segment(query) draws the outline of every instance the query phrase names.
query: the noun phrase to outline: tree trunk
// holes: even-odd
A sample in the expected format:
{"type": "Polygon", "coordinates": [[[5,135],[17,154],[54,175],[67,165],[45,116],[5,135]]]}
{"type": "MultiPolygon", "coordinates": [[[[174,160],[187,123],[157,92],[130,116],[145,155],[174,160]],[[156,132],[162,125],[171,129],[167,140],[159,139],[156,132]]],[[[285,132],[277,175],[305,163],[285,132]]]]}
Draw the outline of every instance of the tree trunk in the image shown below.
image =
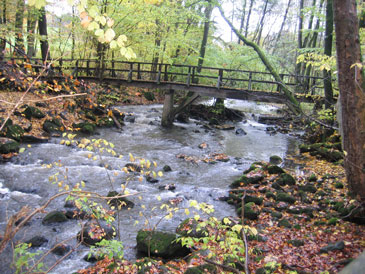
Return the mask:
{"type": "Polygon", "coordinates": [[[75,14],[75,8],[73,5],[72,9],[72,13],[71,30],[72,44],[71,53],[71,57],[72,61],[74,59],[75,49],[75,27],[74,20],[76,19],[75,14]]]}
{"type": "MultiPolygon", "coordinates": [[[[312,3],[312,9],[313,9],[311,13],[311,15],[309,21],[307,30],[309,31],[312,30],[312,29],[314,18],[315,11],[314,11],[316,4],[316,0],[313,0],[312,3]]],[[[310,36],[310,33],[307,33],[304,39],[304,41],[302,47],[302,48],[306,48],[308,45],[309,40],[310,36]]]]}
{"type": "MultiPolygon", "coordinates": [[[[247,1],[245,0],[244,1],[242,9],[242,12],[240,24],[239,32],[242,33],[244,25],[245,18],[246,12],[246,7],[247,1]]],[[[240,44],[240,40],[239,37],[237,43],[240,44]]]]}
{"type": "Polygon", "coordinates": [[[165,97],[164,101],[163,110],[161,121],[161,125],[164,127],[169,128],[173,126],[173,122],[175,118],[174,105],[174,90],[169,90],[165,92],[165,97]]]}
{"type": "MultiPolygon", "coordinates": [[[[6,25],[7,22],[6,17],[6,0],[3,0],[2,3],[2,10],[0,16],[0,24],[6,25]]],[[[0,38],[0,57],[3,57],[6,46],[6,41],[4,36],[1,40],[0,38]]]]}
{"type": "MultiPolygon", "coordinates": [[[[326,25],[325,29],[324,50],[324,54],[328,56],[332,56],[332,52],[333,30],[333,0],[327,0],[326,13],[326,25]]],[[[333,91],[332,86],[331,71],[323,70],[324,85],[325,99],[325,106],[326,108],[330,108],[333,104],[333,91]]]]}
{"type": "Polygon", "coordinates": [[[38,22],[38,25],[40,37],[41,49],[42,58],[43,64],[47,60],[51,59],[51,56],[48,43],[47,34],[47,26],[46,11],[44,7],[40,9],[40,14],[38,22]]]}
{"type": "Polygon", "coordinates": [[[24,47],[23,25],[24,11],[25,5],[23,0],[17,0],[17,5],[15,17],[15,47],[14,51],[15,50],[14,54],[18,56],[22,56],[25,54],[24,47]]]}
{"type": "Polygon", "coordinates": [[[286,22],[287,17],[290,6],[292,0],[288,0],[288,2],[284,17],[283,16],[283,20],[279,31],[273,48],[272,54],[274,54],[276,50],[278,42],[280,39],[284,26],[286,22]]]}
{"type": "Polygon", "coordinates": [[[229,20],[225,17],[224,12],[221,6],[218,5],[219,10],[223,18],[226,22],[240,39],[248,46],[253,48],[267,69],[279,84],[284,93],[288,100],[287,105],[293,112],[297,114],[301,112],[300,104],[299,103],[295,98],[292,93],[289,89],[285,84],[279,74],[274,68],[270,62],[261,48],[256,44],[249,40],[244,36],[238,32],[238,31],[229,20]]]}
{"type": "Polygon", "coordinates": [[[249,36],[248,35],[248,30],[249,26],[250,18],[252,12],[252,8],[253,6],[254,0],[251,0],[248,13],[246,24],[245,29],[245,37],[249,36]]]}
{"type": "Polygon", "coordinates": [[[337,59],[341,109],[342,113],[343,141],[345,156],[344,162],[350,191],[357,200],[364,204],[365,202],[365,83],[363,70],[357,64],[361,64],[361,58],[359,34],[359,25],[357,15],[356,0],[334,0],[334,17],[336,36],[337,59]]]}
{"type": "Polygon", "coordinates": [[[270,0],[266,0],[265,3],[264,10],[263,8],[262,16],[260,20],[259,26],[258,27],[258,31],[256,43],[259,45],[260,45],[260,42],[262,34],[264,24],[264,20],[267,12],[268,1],[270,0]]]}
{"type": "Polygon", "coordinates": [[[210,25],[210,20],[213,8],[213,7],[210,0],[208,2],[208,4],[205,9],[204,28],[203,36],[201,44],[199,58],[197,68],[197,73],[200,73],[204,61],[206,48],[208,40],[209,31],[210,25]]]}
{"type": "Polygon", "coordinates": [[[36,17],[37,13],[34,7],[28,7],[27,26],[27,54],[29,58],[31,58],[35,56],[35,37],[36,23],[37,19],[36,17]]]}
{"type": "MultiPolygon", "coordinates": [[[[302,34],[303,28],[303,16],[304,0],[300,0],[299,11],[299,16],[298,33],[298,37],[297,41],[298,45],[298,50],[302,49],[303,47],[303,32],[302,34]]],[[[299,91],[298,89],[300,86],[301,80],[299,76],[301,72],[302,63],[297,63],[295,69],[296,81],[297,85],[296,87],[297,91],[299,91]]]]}

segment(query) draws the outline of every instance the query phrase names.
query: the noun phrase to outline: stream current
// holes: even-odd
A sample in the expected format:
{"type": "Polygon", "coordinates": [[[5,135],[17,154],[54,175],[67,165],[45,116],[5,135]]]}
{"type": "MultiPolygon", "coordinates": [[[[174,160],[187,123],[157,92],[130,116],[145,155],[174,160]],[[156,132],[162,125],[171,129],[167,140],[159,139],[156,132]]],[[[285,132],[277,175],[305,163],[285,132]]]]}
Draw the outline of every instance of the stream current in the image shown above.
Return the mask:
{"type": "MultiPolygon", "coordinates": [[[[140,182],[135,178],[128,183],[128,191],[139,195],[129,197],[135,204],[134,208],[120,211],[120,236],[124,246],[125,259],[136,259],[135,241],[138,230],[144,227],[145,219],[138,214],[142,210],[151,224],[157,223],[163,214],[160,210],[152,213],[151,209],[171,200],[178,202],[181,207],[188,206],[190,199],[213,204],[216,218],[235,216],[234,208],[225,202],[219,201],[219,197],[226,196],[230,183],[255,161],[261,160],[268,161],[271,155],[277,155],[283,158],[296,152],[298,142],[296,138],[283,134],[269,135],[266,130],[267,126],[256,122],[252,114],[275,114],[277,109],[275,106],[257,104],[250,102],[227,100],[225,106],[246,112],[247,122],[234,123],[234,127],[243,129],[248,135],[235,135],[235,130],[206,130],[202,122],[192,119],[186,124],[175,122],[173,129],[165,129],[160,126],[162,105],[134,106],[118,107],[121,111],[134,114],[135,122],[126,122],[122,132],[110,128],[98,129],[96,134],[87,138],[102,138],[114,144],[116,153],[124,155],[122,159],[111,156],[103,156],[103,161],[88,158],[90,152],[73,147],[59,145],[61,138],[52,138],[49,143],[33,145],[11,162],[0,165],[0,231],[4,231],[7,219],[25,205],[36,207],[44,204],[47,199],[58,192],[57,186],[49,182],[49,177],[57,172],[63,174],[67,173],[69,184],[74,185],[82,180],[86,183],[85,190],[95,191],[105,196],[112,189],[108,175],[112,178],[113,188],[119,192],[127,177],[120,169],[130,162],[128,154],[154,161],[158,164],[157,170],[161,170],[164,165],[169,165],[173,171],[164,173],[157,183],[152,184],[144,180],[140,182]],[[211,164],[200,161],[195,162],[183,160],[176,155],[185,155],[199,160],[213,153],[225,153],[230,161],[211,164]],[[175,184],[176,190],[160,190],[159,187],[168,184],[175,184]],[[44,166],[59,160],[64,166],[48,168],[44,166]],[[204,142],[208,146],[203,149],[198,147],[204,142]],[[107,171],[104,167],[104,163],[108,165],[107,171]],[[135,225],[135,220],[140,223],[135,225]]],[[[80,229],[80,221],[72,220],[56,225],[42,225],[42,215],[32,219],[29,225],[24,227],[15,239],[25,241],[36,235],[44,236],[49,241],[37,250],[46,251],[59,242],[74,237],[80,229]]],[[[51,273],[69,273],[91,265],[82,259],[89,249],[82,246],[54,269],[51,273]]],[[[187,217],[183,212],[174,215],[171,220],[162,221],[156,229],[173,232],[178,224],[187,217]]],[[[15,273],[9,266],[12,260],[11,250],[9,246],[0,256],[0,274],[15,273]]],[[[64,197],[52,202],[47,211],[64,209],[64,197]]],[[[60,256],[51,254],[46,261],[46,265],[52,265],[60,256]]],[[[75,245],[77,240],[73,239],[66,244],[75,245]]]]}

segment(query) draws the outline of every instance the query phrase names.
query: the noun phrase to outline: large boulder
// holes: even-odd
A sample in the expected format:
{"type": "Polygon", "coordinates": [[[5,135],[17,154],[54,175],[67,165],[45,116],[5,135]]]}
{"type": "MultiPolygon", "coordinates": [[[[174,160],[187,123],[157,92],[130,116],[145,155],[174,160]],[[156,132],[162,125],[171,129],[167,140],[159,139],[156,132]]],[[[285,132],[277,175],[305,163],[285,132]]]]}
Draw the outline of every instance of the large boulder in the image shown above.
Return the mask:
{"type": "Polygon", "coordinates": [[[19,149],[19,143],[16,141],[12,139],[3,137],[0,137],[0,152],[1,154],[5,154],[13,152],[17,152],[19,149]]]}
{"type": "Polygon", "coordinates": [[[40,119],[45,117],[45,114],[39,109],[35,107],[29,106],[27,106],[23,113],[27,119],[35,118],[40,119]]]}
{"type": "Polygon", "coordinates": [[[184,256],[189,253],[189,249],[181,245],[181,243],[176,242],[177,234],[164,232],[160,231],[153,231],[139,230],[137,236],[137,251],[147,254],[150,250],[150,254],[156,256],[164,258],[170,258],[184,256]]]}
{"type": "Polygon", "coordinates": [[[198,219],[198,221],[193,218],[189,218],[180,223],[180,224],[176,229],[176,233],[184,237],[189,237],[200,238],[208,236],[208,230],[204,227],[199,227],[199,225],[200,221],[198,219]]]}
{"type": "Polygon", "coordinates": [[[13,139],[17,141],[20,141],[25,132],[23,128],[18,125],[13,124],[13,125],[8,126],[6,130],[6,136],[9,138],[13,139]]]}

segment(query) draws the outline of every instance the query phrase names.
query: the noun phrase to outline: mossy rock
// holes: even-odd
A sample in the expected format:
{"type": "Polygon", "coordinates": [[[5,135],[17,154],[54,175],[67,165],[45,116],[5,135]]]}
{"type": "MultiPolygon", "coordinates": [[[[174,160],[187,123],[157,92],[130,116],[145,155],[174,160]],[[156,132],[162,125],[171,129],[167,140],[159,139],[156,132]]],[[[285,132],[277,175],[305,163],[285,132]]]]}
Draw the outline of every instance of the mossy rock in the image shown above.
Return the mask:
{"type": "Polygon", "coordinates": [[[16,140],[16,141],[20,141],[24,134],[24,129],[18,125],[13,124],[13,125],[8,126],[6,130],[6,137],[16,140]]]}
{"type": "Polygon", "coordinates": [[[50,134],[50,133],[57,132],[61,129],[60,128],[57,124],[52,121],[54,120],[47,120],[43,123],[43,127],[42,125],[44,131],[50,134]]]}
{"type": "MultiPolygon", "coordinates": [[[[6,123],[4,127],[7,127],[13,124],[13,121],[9,118],[6,123]]],[[[0,118],[0,126],[4,123],[5,119],[1,117],[0,118]]]]}
{"type": "Polygon", "coordinates": [[[337,224],[339,219],[334,217],[330,219],[329,219],[327,223],[329,225],[336,225],[337,224]]]}
{"type": "Polygon", "coordinates": [[[187,218],[181,223],[179,225],[176,229],[176,233],[184,237],[188,237],[201,238],[208,236],[208,230],[204,227],[199,227],[200,222],[196,220],[193,218],[187,218]]]}
{"type": "Polygon", "coordinates": [[[279,193],[278,193],[276,197],[276,201],[281,201],[286,202],[292,204],[294,204],[296,201],[295,197],[292,196],[286,193],[282,192],[281,192],[279,193]]]}
{"type": "Polygon", "coordinates": [[[73,124],[73,127],[80,130],[82,133],[89,134],[93,134],[95,132],[96,126],[94,124],[87,122],[80,122],[82,123],[77,123],[73,124]]]}
{"type": "Polygon", "coordinates": [[[68,219],[64,213],[60,211],[51,211],[53,212],[49,212],[44,218],[43,217],[42,224],[46,225],[54,223],[57,223],[66,222],[68,219]]]}
{"type": "MultiPolygon", "coordinates": [[[[108,203],[109,205],[114,207],[120,210],[121,209],[126,208],[126,209],[135,207],[134,206],[134,203],[126,198],[124,197],[119,197],[121,198],[117,198],[109,200],[108,203]]],[[[110,191],[107,195],[107,197],[113,197],[118,196],[123,194],[116,192],[118,191],[110,191]]]]}
{"type": "Polygon", "coordinates": [[[343,183],[341,182],[336,182],[335,184],[335,188],[339,189],[343,189],[344,187],[343,183]]]}
{"type": "Polygon", "coordinates": [[[252,202],[256,204],[257,205],[262,205],[263,201],[263,199],[264,198],[255,196],[247,195],[246,196],[244,200],[245,203],[249,203],[252,202]]]}
{"type": "Polygon", "coordinates": [[[283,162],[282,158],[276,155],[272,155],[274,156],[270,156],[269,162],[271,163],[269,164],[276,165],[277,165],[283,162]]]}
{"type": "Polygon", "coordinates": [[[91,111],[87,111],[86,110],[85,115],[86,118],[91,120],[95,122],[97,118],[96,118],[95,114],[91,111]]]}
{"type": "Polygon", "coordinates": [[[19,150],[19,146],[20,146],[18,142],[12,139],[3,137],[0,137],[0,154],[7,154],[12,152],[16,152],[19,150]]]}
{"type": "Polygon", "coordinates": [[[270,175],[271,174],[281,174],[286,172],[280,167],[276,165],[272,165],[267,168],[267,169],[270,175]]]}
{"type": "Polygon", "coordinates": [[[310,183],[307,184],[302,186],[299,186],[299,190],[303,191],[304,192],[314,193],[317,192],[317,188],[312,184],[308,184],[310,183]]]}
{"type": "Polygon", "coordinates": [[[187,269],[184,273],[185,274],[196,274],[211,273],[213,274],[218,273],[216,266],[209,264],[203,264],[205,265],[200,265],[195,267],[191,267],[187,269]]]}
{"type": "Polygon", "coordinates": [[[42,119],[43,118],[46,116],[41,110],[35,107],[29,106],[27,106],[23,113],[28,120],[30,120],[32,118],[42,119]]]}
{"type": "Polygon", "coordinates": [[[275,218],[280,219],[283,217],[283,214],[279,212],[273,211],[269,214],[271,214],[271,216],[275,218]]]}
{"type": "Polygon", "coordinates": [[[105,118],[101,118],[99,119],[97,124],[99,125],[97,126],[104,127],[112,127],[114,126],[114,122],[112,118],[108,117],[103,117],[105,118]]]}
{"type": "Polygon", "coordinates": [[[237,188],[237,187],[246,185],[251,184],[256,184],[260,182],[264,179],[264,176],[262,175],[258,175],[252,176],[242,175],[240,178],[235,180],[230,186],[232,188],[237,188]]]}
{"type": "Polygon", "coordinates": [[[291,244],[296,247],[299,247],[304,245],[304,241],[299,239],[292,239],[294,240],[289,240],[288,243],[291,244]]]}
{"type": "MultiPolygon", "coordinates": [[[[251,208],[254,206],[254,203],[252,202],[245,204],[244,209],[244,218],[246,218],[252,220],[257,220],[260,213],[259,211],[255,211],[251,208]]],[[[242,209],[241,207],[237,209],[237,215],[241,216],[242,209]]]]}
{"type": "Polygon", "coordinates": [[[287,219],[283,219],[279,221],[278,224],[279,227],[291,228],[292,226],[288,220],[287,219]]]}
{"type": "Polygon", "coordinates": [[[269,198],[273,198],[275,201],[276,197],[276,195],[272,192],[270,191],[266,193],[265,196],[265,197],[269,199],[269,198]]]}
{"type": "Polygon", "coordinates": [[[317,180],[317,176],[313,173],[308,177],[308,181],[311,182],[316,182],[317,180]]]}
{"type": "Polygon", "coordinates": [[[149,249],[151,254],[152,255],[164,258],[171,258],[175,257],[184,256],[189,253],[189,249],[176,242],[177,236],[176,234],[158,231],[153,231],[139,230],[137,236],[137,251],[147,254],[149,249]]]}
{"type": "Polygon", "coordinates": [[[295,179],[294,178],[294,177],[289,174],[285,173],[282,173],[276,182],[280,185],[282,186],[289,185],[295,185],[296,183],[295,179]]]}

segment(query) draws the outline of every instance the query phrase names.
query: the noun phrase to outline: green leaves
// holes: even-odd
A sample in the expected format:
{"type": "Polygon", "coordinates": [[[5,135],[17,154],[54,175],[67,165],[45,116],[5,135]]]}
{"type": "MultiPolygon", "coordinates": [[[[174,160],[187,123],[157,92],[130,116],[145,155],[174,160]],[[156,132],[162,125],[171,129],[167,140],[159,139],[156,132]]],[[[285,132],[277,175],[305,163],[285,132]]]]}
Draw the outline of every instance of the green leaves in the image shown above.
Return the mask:
{"type": "Polygon", "coordinates": [[[46,0],[28,0],[28,4],[29,6],[33,6],[38,9],[40,9],[46,5],[46,0]]]}

